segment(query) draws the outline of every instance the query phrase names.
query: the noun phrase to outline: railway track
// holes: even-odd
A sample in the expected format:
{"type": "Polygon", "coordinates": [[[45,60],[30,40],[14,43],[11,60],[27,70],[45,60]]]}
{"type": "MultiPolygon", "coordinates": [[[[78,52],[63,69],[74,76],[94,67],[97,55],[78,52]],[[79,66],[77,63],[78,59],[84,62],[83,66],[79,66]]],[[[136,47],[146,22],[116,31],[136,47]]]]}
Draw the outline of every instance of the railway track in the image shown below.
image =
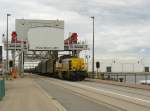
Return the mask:
{"type": "Polygon", "coordinates": [[[75,82],[71,82],[59,80],[50,78],[43,77],[39,79],[43,80],[42,81],[56,85],[57,85],[71,91],[75,94],[90,100],[95,102],[99,104],[103,104],[112,108],[118,111],[132,111],[136,110],[137,111],[149,111],[150,107],[150,101],[145,99],[142,99],[137,97],[133,97],[123,94],[115,93],[117,92],[108,91],[101,89],[95,88],[91,86],[87,85],[84,85],[80,83],[75,82]]]}

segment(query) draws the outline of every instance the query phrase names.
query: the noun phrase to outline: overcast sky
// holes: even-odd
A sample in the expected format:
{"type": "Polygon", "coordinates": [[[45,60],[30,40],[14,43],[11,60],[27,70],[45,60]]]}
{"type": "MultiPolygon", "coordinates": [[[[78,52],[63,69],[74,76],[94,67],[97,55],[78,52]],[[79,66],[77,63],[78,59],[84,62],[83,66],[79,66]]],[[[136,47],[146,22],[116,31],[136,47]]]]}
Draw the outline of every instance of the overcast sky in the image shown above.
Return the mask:
{"type": "Polygon", "coordinates": [[[5,33],[6,31],[6,13],[13,14],[9,19],[9,32],[15,30],[15,18],[34,19],[60,19],[65,20],[65,38],[69,32],[77,32],[81,40],[87,40],[91,48],[92,40],[92,21],[89,16],[95,16],[95,54],[97,58],[135,58],[150,57],[150,0],[0,0],[0,34],[5,33]]]}

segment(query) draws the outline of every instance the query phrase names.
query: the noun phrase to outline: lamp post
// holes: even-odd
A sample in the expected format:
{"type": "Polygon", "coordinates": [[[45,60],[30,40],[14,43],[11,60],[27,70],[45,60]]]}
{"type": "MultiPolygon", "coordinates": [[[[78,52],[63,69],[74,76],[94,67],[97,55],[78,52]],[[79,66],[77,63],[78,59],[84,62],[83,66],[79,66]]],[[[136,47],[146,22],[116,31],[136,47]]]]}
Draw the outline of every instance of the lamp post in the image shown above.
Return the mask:
{"type": "Polygon", "coordinates": [[[93,21],[93,46],[92,59],[92,75],[94,79],[94,21],[95,17],[93,16],[91,16],[91,18],[93,21]]]}
{"type": "MultiPolygon", "coordinates": [[[[5,77],[5,67],[3,65],[2,72],[3,77],[5,77]]],[[[5,34],[2,34],[2,42],[5,43],[5,34]]],[[[2,64],[4,64],[3,53],[2,55],[2,64]]],[[[4,45],[5,45],[5,44],[4,43],[4,45]]]]}
{"type": "Polygon", "coordinates": [[[6,65],[7,74],[9,72],[9,68],[8,64],[9,64],[8,51],[8,17],[12,15],[7,13],[7,23],[6,36],[6,41],[7,45],[6,52],[6,63],[7,67],[6,65]]]}

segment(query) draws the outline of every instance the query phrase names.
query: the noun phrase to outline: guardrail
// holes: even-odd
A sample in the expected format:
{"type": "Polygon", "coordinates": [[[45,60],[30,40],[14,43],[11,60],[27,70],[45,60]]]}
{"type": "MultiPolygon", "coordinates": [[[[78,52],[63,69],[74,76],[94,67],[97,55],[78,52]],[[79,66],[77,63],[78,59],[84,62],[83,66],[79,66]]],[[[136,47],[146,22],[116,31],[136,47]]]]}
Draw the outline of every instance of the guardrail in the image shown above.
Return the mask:
{"type": "Polygon", "coordinates": [[[5,95],[5,80],[2,78],[0,78],[0,100],[2,100],[5,95]]]}

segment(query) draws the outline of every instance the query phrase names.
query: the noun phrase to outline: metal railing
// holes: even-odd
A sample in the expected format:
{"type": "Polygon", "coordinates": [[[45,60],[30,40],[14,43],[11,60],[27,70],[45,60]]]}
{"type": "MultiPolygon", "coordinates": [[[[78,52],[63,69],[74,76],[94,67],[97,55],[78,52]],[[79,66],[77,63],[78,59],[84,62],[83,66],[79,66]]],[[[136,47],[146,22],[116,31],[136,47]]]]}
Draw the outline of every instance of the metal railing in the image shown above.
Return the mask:
{"type": "Polygon", "coordinates": [[[150,72],[133,72],[135,73],[131,72],[100,72],[92,74],[92,72],[88,72],[88,77],[91,78],[94,76],[94,78],[105,80],[109,80],[121,82],[127,83],[142,84],[149,84],[150,86],[150,72]]]}
{"type": "Polygon", "coordinates": [[[118,73],[119,72],[115,73],[103,72],[104,73],[99,73],[99,76],[97,77],[102,77],[102,79],[108,80],[112,80],[122,82],[128,83],[143,84],[148,84],[149,83],[150,84],[148,81],[149,79],[150,81],[150,72],[141,72],[129,73],[131,72],[127,73],[126,71],[126,73],[122,72],[118,73]]]}
{"type": "Polygon", "coordinates": [[[5,95],[5,82],[4,78],[0,77],[0,102],[2,100],[5,95]]]}

